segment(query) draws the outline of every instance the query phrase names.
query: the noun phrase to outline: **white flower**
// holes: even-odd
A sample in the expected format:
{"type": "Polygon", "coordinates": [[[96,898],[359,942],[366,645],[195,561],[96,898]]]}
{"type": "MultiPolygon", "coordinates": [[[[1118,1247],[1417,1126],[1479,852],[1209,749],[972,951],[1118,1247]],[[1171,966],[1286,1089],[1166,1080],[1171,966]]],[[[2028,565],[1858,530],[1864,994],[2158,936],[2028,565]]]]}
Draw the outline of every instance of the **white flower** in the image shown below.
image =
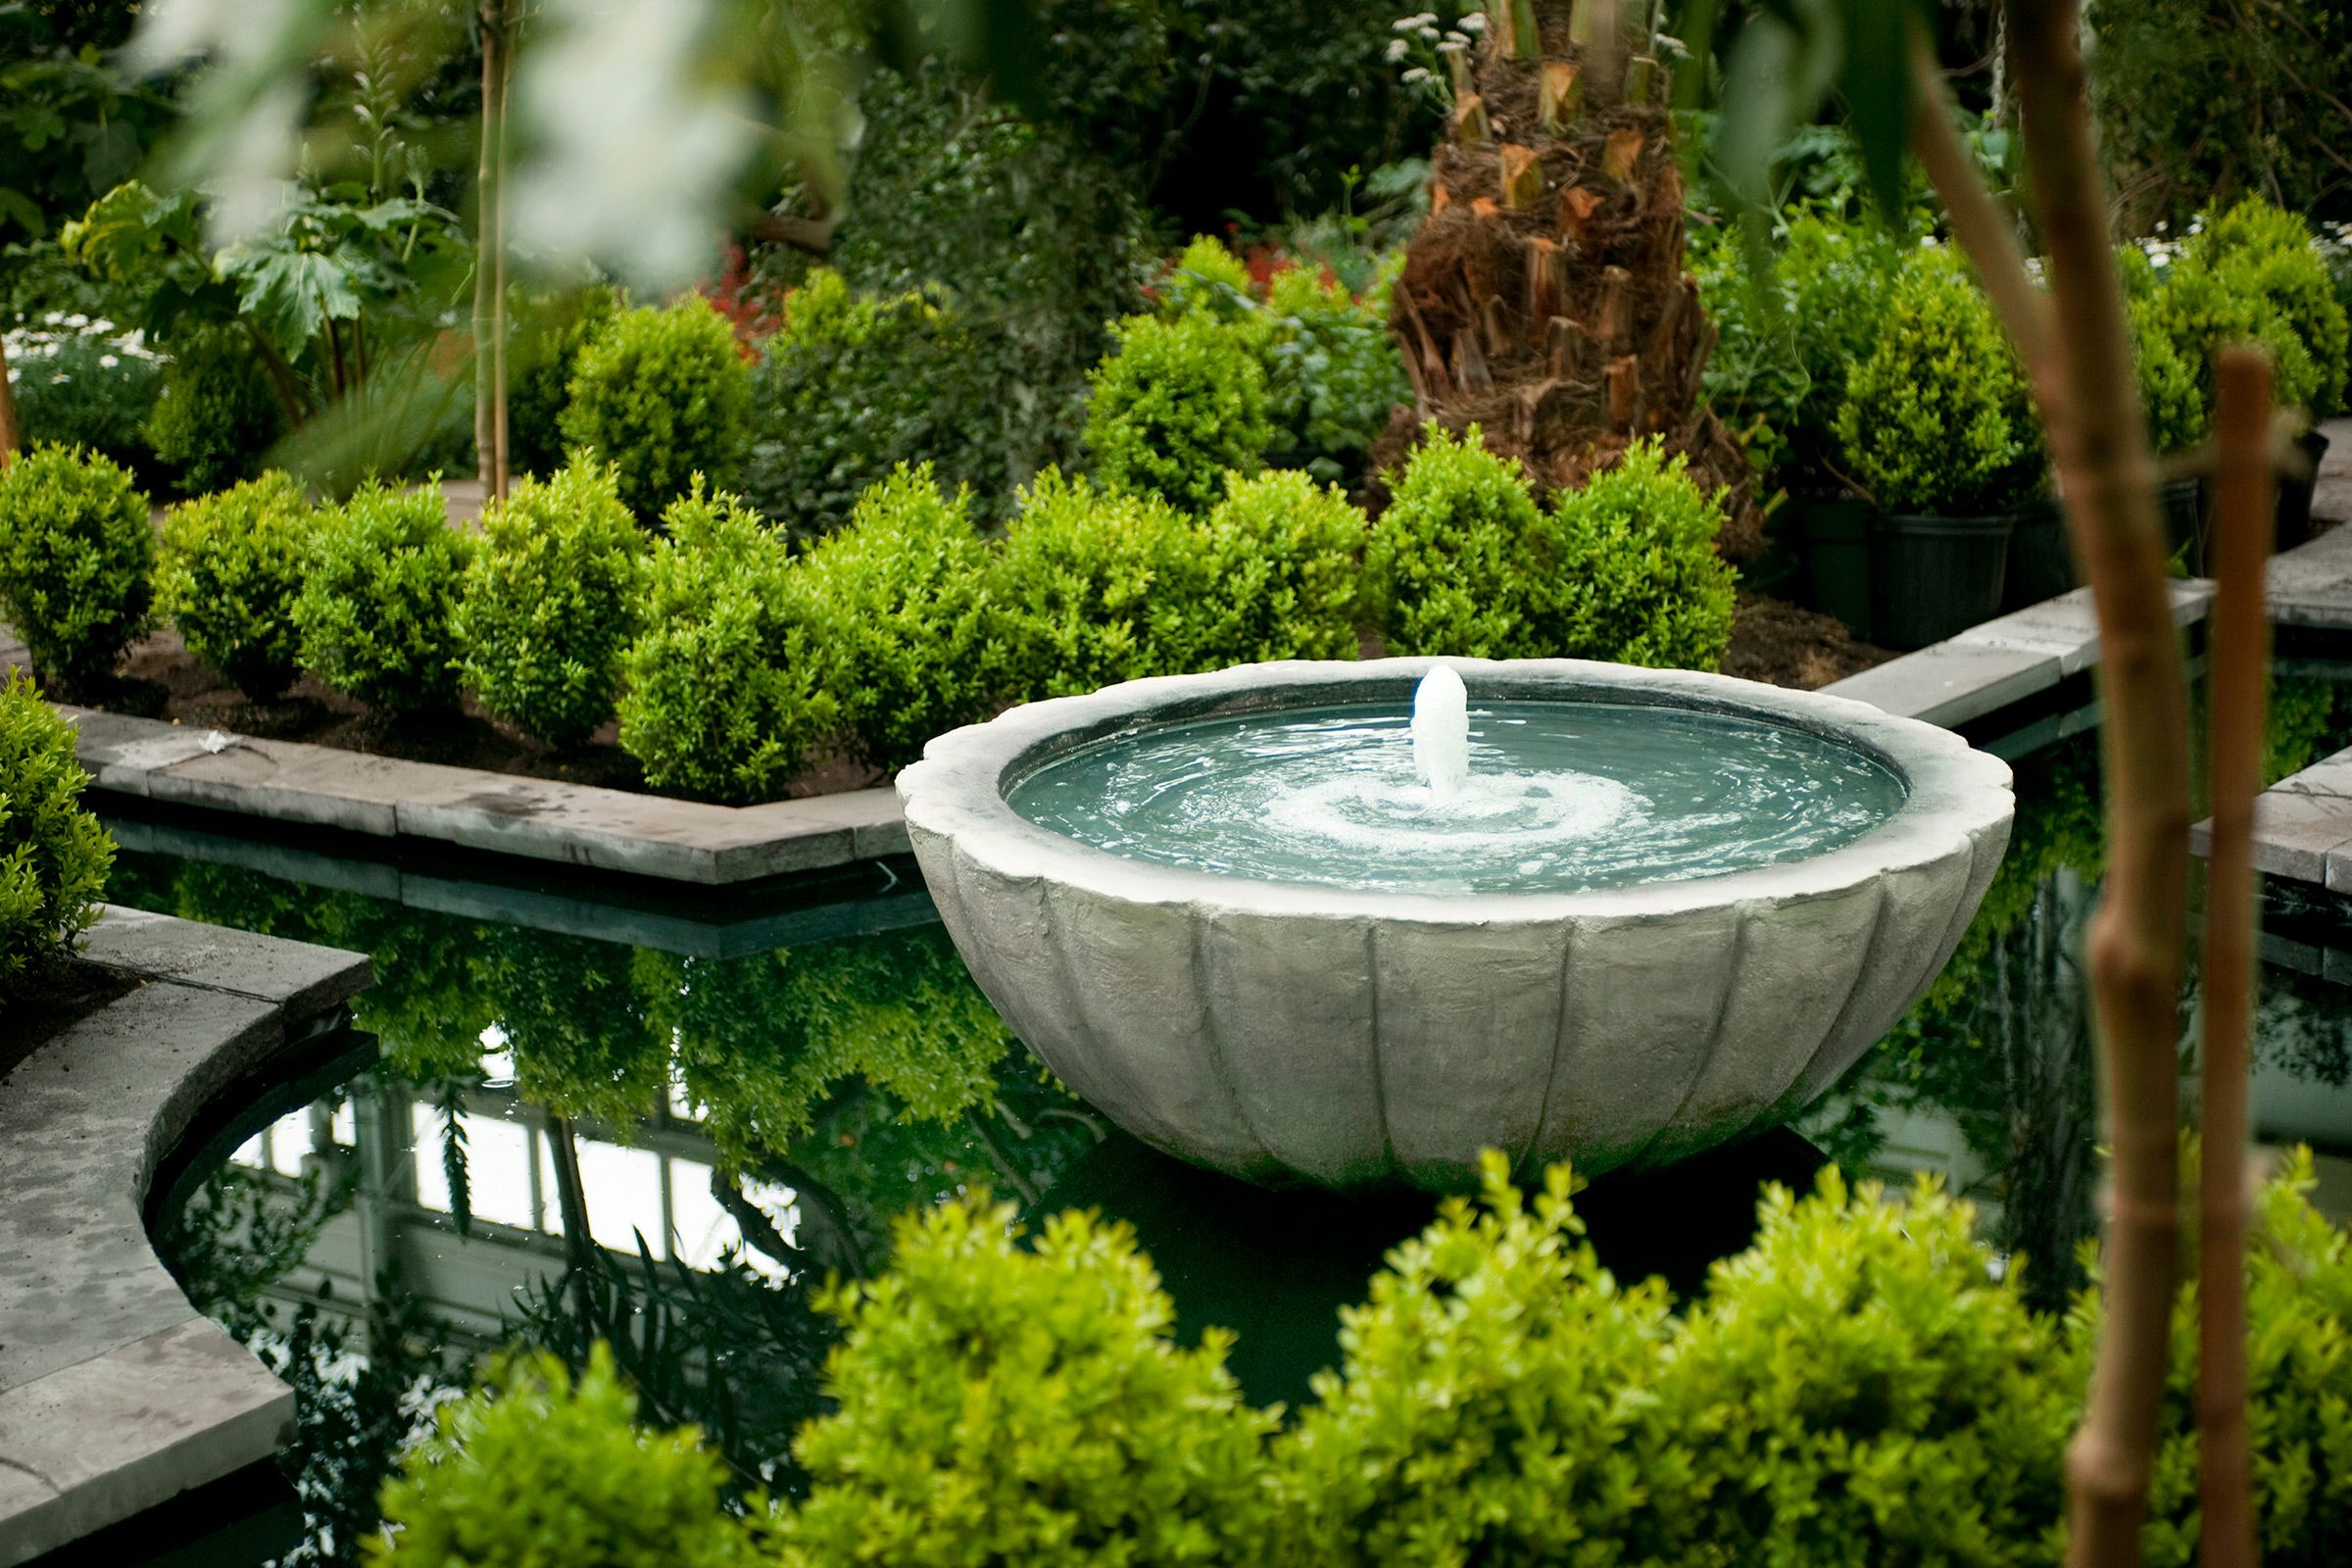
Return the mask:
{"type": "Polygon", "coordinates": [[[1433,24],[1425,26],[1420,29],[1420,36],[1425,43],[1436,44],[1442,36],[1440,29],[1433,24]]]}
{"type": "Polygon", "coordinates": [[[1482,33],[1487,25],[1487,17],[1481,12],[1473,11],[1459,18],[1454,24],[1459,29],[1464,32],[1474,34],[1482,33]]]}
{"type": "Polygon", "coordinates": [[[1387,46],[1386,55],[1387,60],[1392,63],[1398,62],[1405,58],[1410,44],[1405,38],[1398,37],[1391,40],[1387,46]]]}
{"type": "Polygon", "coordinates": [[[98,363],[102,368],[117,368],[120,363],[118,356],[111,354],[102,354],[99,358],[98,363]]]}
{"type": "Polygon", "coordinates": [[[51,312],[43,318],[45,324],[56,325],[63,323],[65,319],[63,313],[51,312]]]}
{"type": "Polygon", "coordinates": [[[1415,67],[1404,72],[1401,76],[1402,83],[1412,85],[1431,79],[1432,74],[1427,68],[1415,67]]]}

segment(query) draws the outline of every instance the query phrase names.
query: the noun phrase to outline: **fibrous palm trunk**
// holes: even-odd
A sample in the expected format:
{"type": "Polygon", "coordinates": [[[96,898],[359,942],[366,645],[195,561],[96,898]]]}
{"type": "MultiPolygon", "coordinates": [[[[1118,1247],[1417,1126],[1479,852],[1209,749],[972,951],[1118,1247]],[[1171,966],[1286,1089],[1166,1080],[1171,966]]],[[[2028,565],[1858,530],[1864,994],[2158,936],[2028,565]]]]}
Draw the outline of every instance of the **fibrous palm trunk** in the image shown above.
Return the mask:
{"type": "Polygon", "coordinates": [[[1374,450],[1376,469],[1395,465],[1431,421],[1457,431],[1475,422],[1491,450],[1520,459],[1541,489],[1571,486],[1643,435],[1687,456],[1700,483],[1734,490],[1724,552],[1742,560],[1760,543],[1746,505],[1750,473],[1739,447],[1699,401],[1700,377],[1715,337],[1685,263],[1684,188],[1667,109],[1667,70],[1650,52],[1647,28],[1627,37],[1615,0],[1497,4],[1480,45],[1452,59],[1452,126],[1434,158],[1430,215],[1408,246],[1390,318],[1417,395],[1411,417],[1398,419],[1374,450]]]}

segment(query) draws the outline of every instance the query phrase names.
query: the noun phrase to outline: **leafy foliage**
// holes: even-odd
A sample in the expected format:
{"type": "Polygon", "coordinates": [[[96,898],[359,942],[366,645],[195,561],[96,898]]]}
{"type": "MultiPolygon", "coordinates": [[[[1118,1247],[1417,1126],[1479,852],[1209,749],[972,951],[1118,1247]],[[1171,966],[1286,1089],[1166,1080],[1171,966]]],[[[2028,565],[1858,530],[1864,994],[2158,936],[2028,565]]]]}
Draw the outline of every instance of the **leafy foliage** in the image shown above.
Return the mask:
{"type": "Polygon", "coordinates": [[[1374,526],[1365,565],[1368,582],[1391,653],[1504,658],[1527,649],[1529,637],[1520,602],[1519,545],[1542,525],[1542,516],[1518,464],[1489,453],[1475,424],[1457,438],[1433,425],[1392,486],[1392,502],[1374,526]]]}
{"type": "Polygon", "coordinates": [[[785,1564],[1128,1563],[1132,1565],[1257,1561],[1276,1517],[1261,1446],[1274,1418],[1245,1405],[1223,1361],[1229,1336],[1211,1329],[1197,1348],[1179,1348],[1170,1335],[1173,1307],[1126,1227],[1071,1212],[1048,1220],[1033,1249],[1022,1246],[1013,1206],[974,1200],[908,1216],[898,1223],[893,1270],[871,1284],[843,1286],[822,1302],[842,1320],[847,1336],[827,1360],[827,1386],[843,1407],[805,1426],[794,1452],[813,1478],[808,1497],[774,1523],[785,1564]]]}
{"type": "Polygon", "coordinates": [[[691,1428],[656,1434],[634,1428],[637,1398],[617,1378],[610,1350],[600,1347],[576,1379],[551,1354],[515,1355],[493,1361],[472,1396],[446,1404],[436,1413],[434,1433],[404,1455],[401,1471],[383,1490],[385,1532],[366,1542],[367,1561],[403,1568],[457,1568],[493,1562],[524,1568],[595,1563],[623,1568],[727,1568],[752,1561],[746,1532],[718,1503],[725,1469],[691,1428]]]}
{"type": "Polygon", "coordinates": [[[1093,373],[1086,435],[1097,476],[1105,487],[1164,501],[1185,512],[1203,513],[1222,492],[1226,471],[1254,472],[1274,433],[1267,417],[1265,376],[1245,338],[1199,315],[1170,321],[1143,316],[1119,323],[1117,349],[1093,373]]]}
{"type": "Polygon", "coordinates": [[[2326,262],[2301,219],[2253,196],[2227,209],[2207,213],[2165,276],[2161,294],[2179,352],[2196,373],[2210,405],[2217,350],[2230,341],[2251,339],[2271,349],[2276,365],[2278,402],[2325,416],[2341,409],[2352,332],[2326,262]]]}
{"type": "Polygon", "coordinates": [[[622,1142],[631,1139],[640,1120],[661,1105],[667,1084],[667,1053],[648,1022],[643,1002],[630,980],[623,950],[587,938],[505,926],[492,929],[476,978],[513,1054],[518,1090],[526,1099],[563,1117],[594,1120],[622,1142]]]}
{"type": "Polygon", "coordinates": [[[972,527],[969,492],[944,497],[928,464],[916,468],[901,467],[860,497],[846,527],[820,542],[800,564],[804,589],[823,604],[828,623],[836,628],[835,648],[853,676],[842,714],[855,752],[870,764],[893,770],[917,759],[929,737],[987,715],[990,704],[986,680],[989,549],[972,527]]]}
{"type": "Polygon", "coordinates": [[[1965,514],[2002,510],[2026,500],[2041,483],[2042,450],[2022,368],[1988,303],[1954,253],[1942,249],[1918,252],[1909,260],[1888,297],[1886,323],[1873,352],[1850,368],[1835,425],[1845,465],[1886,512],[1965,514]]]}
{"type": "Polygon", "coordinates": [[[699,488],[671,505],[662,518],[666,535],[647,564],[644,625],[622,657],[623,692],[618,704],[620,745],[642,763],[649,786],[707,799],[744,804],[775,797],[816,745],[838,733],[834,646],[784,541],[731,494],[705,495],[699,488]]]}
{"type": "Polygon", "coordinates": [[[250,344],[230,330],[185,332],[175,340],[173,356],[142,431],[147,444],[184,493],[202,494],[257,475],[266,454],[286,430],[286,415],[250,344]]]}
{"type": "Polygon", "coordinates": [[[274,471],[220,492],[178,504],[166,514],[158,586],[159,610],[180,632],[189,650],[225,675],[249,698],[265,702],[282,694],[294,681],[300,662],[300,638],[291,611],[306,578],[313,515],[300,484],[288,475],[274,471]]]}
{"type": "Polygon", "coordinates": [[[51,446],[33,449],[0,472],[0,609],[27,645],[35,669],[72,696],[86,693],[110,677],[118,657],[148,627],[155,545],[147,499],[135,489],[128,474],[111,461],[83,450],[51,446]]]}
{"type": "Polygon", "coordinates": [[[446,526],[446,506],[436,484],[406,491],[369,480],[345,504],[322,511],[316,527],[308,576],[292,612],[302,639],[303,662],[318,678],[387,715],[416,714],[454,708],[458,700],[456,616],[471,548],[468,538],[446,526]]]}
{"type": "Polygon", "coordinates": [[[515,313],[513,347],[519,361],[508,390],[511,466],[515,472],[549,476],[564,466],[564,440],[560,423],[580,356],[622,306],[618,292],[608,285],[590,285],[546,301],[531,301],[515,313]]]}
{"type": "Polygon", "coordinates": [[[1536,646],[1547,654],[1659,667],[1715,668],[1729,644],[1734,614],[1735,573],[1714,549],[1724,518],[1722,498],[1701,493],[1682,454],[1668,460],[1659,441],[1649,438],[1630,447],[1617,464],[1591,476],[1582,488],[1556,493],[1546,523],[1527,536],[1520,579],[1529,606],[1524,626],[1536,646]]]}
{"type": "Polygon", "coordinates": [[[1371,525],[1336,487],[1318,485],[1302,471],[1280,470],[1234,478],[1228,491],[1197,527],[1200,575],[1216,590],[1202,599],[1193,632],[1191,662],[1201,666],[1287,659],[1350,659],[1357,655],[1361,558],[1371,525]]]}
{"type": "Polygon", "coordinates": [[[1022,699],[1082,693],[1122,680],[1182,670],[1193,639],[1193,618],[1207,587],[1185,521],[1162,502],[1126,493],[1101,493],[1085,478],[1067,478],[1049,468],[1024,491],[988,585],[998,622],[991,654],[993,684],[1001,695],[1022,699]]]}
{"type": "Polygon", "coordinates": [[[666,308],[644,307],[618,314],[602,325],[577,359],[561,426],[571,458],[591,455],[617,467],[620,498],[637,517],[649,523],[688,489],[693,475],[702,474],[712,484],[730,484],[741,469],[748,433],[750,378],[727,320],[699,296],[685,296],[666,308]]]}
{"type": "Polygon", "coordinates": [[[143,427],[159,394],[165,365],[137,332],[117,332],[114,321],[82,313],[52,310],[6,332],[6,350],[22,441],[27,445],[47,444],[88,447],[137,474],[151,460],[143,427]]]}
{"type": "Polygon", "coordinates": [[[75,730],[45,704],[30,678],[14,671],[0,690],[0,993],[33,961],[65,948],[95,918],[95,905],[105,890],[114,853],[113,841],[78,798],[88,778],[75,760],[75,730]]]}
{"type": "Polygon", "coordinates": [[[612,467],[577,462],[545,480],[527,478],[487,511],[452,627],[462,655],[462,671],[487,711],[558,746],[578,745],[612,714],[622,653],[635,634],[638,577],[647,541],[619,497],[612,467]]]}

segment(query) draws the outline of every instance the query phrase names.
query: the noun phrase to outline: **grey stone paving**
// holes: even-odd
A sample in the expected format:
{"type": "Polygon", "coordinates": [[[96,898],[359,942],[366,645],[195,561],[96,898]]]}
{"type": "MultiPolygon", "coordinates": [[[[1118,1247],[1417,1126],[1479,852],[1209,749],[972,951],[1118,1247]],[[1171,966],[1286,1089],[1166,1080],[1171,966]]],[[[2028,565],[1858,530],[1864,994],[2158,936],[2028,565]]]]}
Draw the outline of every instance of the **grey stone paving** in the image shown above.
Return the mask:
{"type": "Polygon", "coordinates": [[[14,1565],[270,1455],[291,1431],[292,1393],[191,1306],[150,1248],[142,1211],[154,1169],[208,1101],[300,1037],[312,1019],[340,1005],[369,981],[366,957],[123,909],[109,909],[88,939],[87,956],[146,982],[33,1053],[0,1082],[0,1565],[14,1565]]]}

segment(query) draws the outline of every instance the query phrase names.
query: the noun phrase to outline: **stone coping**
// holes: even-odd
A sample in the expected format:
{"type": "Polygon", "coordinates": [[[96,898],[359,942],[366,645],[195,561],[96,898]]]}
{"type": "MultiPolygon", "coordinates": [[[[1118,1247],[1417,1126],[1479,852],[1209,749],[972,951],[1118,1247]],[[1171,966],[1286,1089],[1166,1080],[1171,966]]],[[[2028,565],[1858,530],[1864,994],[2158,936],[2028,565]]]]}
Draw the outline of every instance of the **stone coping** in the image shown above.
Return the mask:
{"type": "MultiPolygon", "coordinates": [[[[2333,755],[2273,785],[2255,800],[2253,864],[2258,873],[2309,883],[2339,893],[2352,893],[2352,748],[2333,755]]],[[[2211,854],[2211,818],[2191,828],[2191,849],[2198,857],[2211,854]]]]}
{"type": "Polygon", "coordinates": [[[85,940],[84,957],[145,982],[30,1054],[0,1084],[0,1568],[21,1563],[271,1455],[292,1433],[293,1392],[192,1306],[152,1250],[143,1209],[156,1169],[210,1101],[288,1048],[314,1037],[371,977],[367,957],[110,906],[85,940]]]}
{"type": "Polygon", "coordinates": [[[691,884],[732,885],[908,852],[908,845],[894,792],[882,788],[736,808],[375,756],[305,743],[274,741],[59,705],[59,712],[78,727],[77,756],[100,789],[167,804],[392,840],[425,841],[691,884]]]}

